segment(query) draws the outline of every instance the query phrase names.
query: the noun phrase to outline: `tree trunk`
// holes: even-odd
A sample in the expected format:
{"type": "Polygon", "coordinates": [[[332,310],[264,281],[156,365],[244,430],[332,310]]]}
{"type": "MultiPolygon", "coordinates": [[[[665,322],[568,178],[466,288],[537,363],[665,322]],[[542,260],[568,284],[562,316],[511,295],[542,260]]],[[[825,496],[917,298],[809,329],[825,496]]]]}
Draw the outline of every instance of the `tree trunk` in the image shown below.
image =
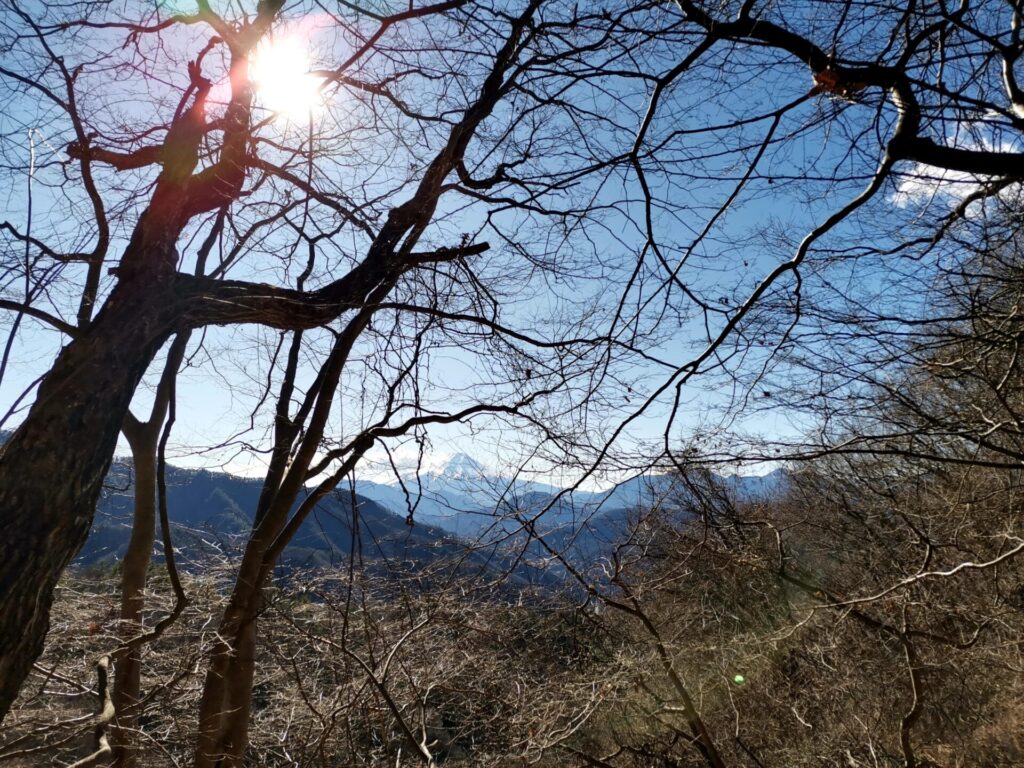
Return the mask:
{"type": "Polygon", "coordinates": [[[134,508],[131,537],[122,564],[121,597],[119,635],[129,645],[117,661],[113,698],[116,714],[113,736],[116,765],[120,768],[130,768],[136,764],[131,731],[136,727],[141,686],[141,646],[130,641],[142,634],[142,613],[145,602],[144,594],[155,536],[156,514],[156,453],[160,423],[153,422],[145,424],[138,423],[123,430],[131,446],[134,471],[134,508]]]}
{"type": "Polygon", "coordinates": [[[199,143],[206,134],[205,104],[210,82],[195,78],[192,105],[174,119],[160,151],[161,169],[149,205],[139,218],[117,268],[118,281],[100,313],[62,351],[41,384],[33,408],[0,455],[0,525],[7,537],[9,554],[0,565],[0,720],[5,716],[43,647],[56,581],[88,536],[100,490],[115,449],[118,435],[138,383],[160,346],[173,333],[182,313],[177,296],[177,241],[190,219],[203,212],[225,207],[237,196],[244,181],[250,133],[249,116],[252,92],[247,83],[245,55],[269,28],[282,2],[260,2],[257,17],[246,29],[247,47],[233,52],[232,96],[225,115],[224,137],[219,160],[196,175],[199,143]]]}
{"type": "MultiPolygon", "coordinates": [[[[257,640],[257,611],[233,606],[225,614],[219,632],[222,638],[213,652],[204,687],[199,716],[199,737],[194,764],[195,768],[241,768],[248,743],[248,732],[257,640]]],[[[258,598],[259,590],[255,590],[254,599],[258,598]]]]}
{"type": "Polygon", "coordinates": [[[113,701],[117,715],[112,731],[115,765],[119,768],[132,768],[136,763],[134,731],[137,727],[141,694],[141,654],[143,631],[142,614],[145,604],[145,591],[155,538],[157,511],[157,489],[159,466],[158,447],[162,430],[172,403],[174,383],[190,337],[190,332],[179,332],[170,346],[148,419],[142,422],[130,412],[126,413],[122,431],[130,444],[134,473],[134,505],[131,537],[122,562],[121,597],[119,635],[126,647],[116,659],[116,672],[113,690],[113,701]]]}
{"type": "MultiPolygon", "coordinates": [[[[293,393],[300,336],[295,338],[280,393],[274,456],[254,519],[253,528],[240,564],[230,600],[218,630],[218,642],[212,654],[200,705],[198,741],[194,768],[242,768],[247,741],[257,641],[257,621],[263,598],[263,587],[277,559],[272,550],[275,541],[286,529],[290,511],[298,496],[326,425],[344,366],[356,340],[369,321],[373,310],[365,309],[350,321],[336,343],[322,370],[322,376],[306,395],[314,403],[300,445],[293,458],[289,449],[301,425],[289,418],[287,409],[293,393]]],[[[388,283],[379,289],[381,298],[392,287],[388,283]]]]}
{"type": "Polygon", "coordinates": [[[33,408],[0,454],[0,524],[8,542],[0,563],[0,718],[5,716],[43,647],[54,590],[62,571],[81,547],[89,533],[98,496],[115,450],[118,434],[135,390],[151,360],[171,332],[174,305],[173,272],[164,279],[150,274],[147,284],[140,280],[121,280],[95,321],[63,349],[41,385],[33,408]]]}

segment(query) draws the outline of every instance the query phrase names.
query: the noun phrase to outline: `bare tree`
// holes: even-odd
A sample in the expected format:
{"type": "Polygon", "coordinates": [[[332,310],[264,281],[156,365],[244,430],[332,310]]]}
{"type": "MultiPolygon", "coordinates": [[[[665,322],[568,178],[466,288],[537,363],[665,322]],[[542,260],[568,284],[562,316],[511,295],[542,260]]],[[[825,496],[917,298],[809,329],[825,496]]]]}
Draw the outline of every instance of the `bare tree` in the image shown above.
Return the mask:
{"type": "MultiPolygon", "coordinates": [[[[196,14],[129,24],[68,12],[59,22],[37,20],[16,5],[9,8],[9,21],[28,32],[22,39],[59,82],[59,93],[31,77],[5,68],[4,76],[16,86],[34,91],[59,111],[75,132],[68,151],[80,168],[101,235],[108,227],[103,199],[92,180],[93,168],[105,165],[120,173],[158,169],[146,206],[115,269],[115,282],[100,311],[82,324],[41,383],[34,404],[14,436],[6,443],[1,471],[5,493],[12,494],[2,505],[11,525],[19,531],[18,554],[5,562],[3,580],[9,626],[18,628],[4,635],[4,709],[38,651],[46,628],[47,597],[56,578],[87,534],[97,493],[138,380],[169,334],[221,323],[258,323],[294,331],[331,322],[348,311],[356,318],[348,321],[335,346],[333,367],[338,370],[379,304],[405,275],[484,253],[475,231],[451,239],[433,223],[442,195],[449,191],[479,196],[493,187],[516,187],[503,170],[490,179],[476,180],[466,167],[467,147],[502,100],[516,94],[527,69],[521,60],[540,37],[553,39],[580,20],[570,14],[548,30],[533,21],[539,3],[527,4],[519,13],[465,11],[461,2],[426,6],[387,17],[359,15],[373,26],[353,55],[322,75],[330,84],[371,94],[371,109],[382,103],[399,117],[423,125],[426,145],[409,147],[413,175],[382,191],[364,180],[361,208],[341,190],[317,188],[319,179],[304,180],[290,170],[287,149],[280,166],[253,151],[268,123],[254,113],[252,87],[246,74],[249,59],[280,11],[280,4],[259,4],[255,17],[226,21],[203,4],[196,14]],[[254,175],[245,198],[276,185],[296,186],[360,242],[361,254],[343,275],[321,274],[321,287],[305,291],[221,278],[236,253],[230,254],[206,277],[177,272],[177,242],[208,215],[240,199],[249,175],[254,175]],[[126,136],[78,106],[76,88],[82,89],[86,67],[70,70],[53,46],[60,35],[127,34],[131,49],[162,64],[161,39],[172,28],[202,26],[210,31],[189,66],[173,121],[153,131],[166,134],[161,143],[151,143],[150,132],[126,136]],[[440,113],[417,113],[392,92],[388,79],[434,77],[414,46],[408,52],[410,70],[389,59],[392,45],[403,45],[404,25],[421,25],[432,16],[460,35],[486,37],[482,30],[499,30],[499,46],[483,46],[452,75],[464,82],[468,99],[460,91],[441,94],[440,113]],[[215,67],[231,86],[224,107],[208,109],[213,84],[203,67],[215,67]],[[360,63],[380,55],[381,82],[363,82],[346,73],[360,63]],[[107,148],[119,140],[129,145],[125,150],[107,148]],[[416,249],[425,238],[439,245],[416,249]],[[96,128],[108,133],[106,147],[96,128]]],[[[529,152],[517,134],[485,143],[529,152]]],[[[293,488],[305,480],[305,467],[298,468],[286,480],[293,488]]],[[[594,16],[593,35],[616,21],[594,16]]],[[[90,256],[89,280],[100,271],[101,256],[90,256]]],[[[277,222],[290,205],[285,197],[270,223],[277,222]]],[[[525,104],[515,120],[526,125],[531,118],[525,104]]],[[[571,57],[576,49],[568,46],[552,60],[571,57]]],[[[252,236],[244,231],[237,237],[240,251],[252,236]]],[[[339,224],[326,224],[336,239],[339,224]]],[[[252,223],[255,230],[269,223],[264,219],[252,223]]]]}
{"type": "MultiPolygon", "coordinates": [[[[11,340],[25,318],[49,324],[70,338],[36,389],[32,407],[0,455],[0,509],[12,552],[0,565],[0,711],[6,711],[41,648],[53,586],[88,532],[97,495],[139,380],[170,336],[212,326],[249,324],[318,336],[328,344],[315,381],[293,405],[288,362],[279,380],[271,469],[234,600],[225,612],[225,644],[215,655],[201,727],[201,751],[239,761],[246,725],[229,714],[251,688],[251,647],[261,587],[294,524],[289,510],[303,484],[317,477],[327,494],[373,443],[434,422],[506,409],[530,424],[549,453],[577,456],[581,480],[600,469],[643,417],[667,411],[661,455],[686,463],[673,449],[680,429],[692,430],[694,389],[703,384],[726,396],[725,421],[750,412],[752,397],[772,401],[771,375],[786,371],[787,353],[815,348],[801,332],[809,297],[863,279],[885,280],[918,264],[970,209],[968,201],[924,220],[893,196],[968,188],[970,200],[992,197],[1016,185],[1024,171],[1017,149],[1022,99],[1014,70],[1021,50],[1019,8],[993,2],[970,6],[808,2],[792,9],[772,5],[629,2],[598,10],[535,0],[511,8],[452,0],[385,15],[344,4],[325,18],[336,37],[318,78],[349,97],[343,129],[281,132],[261,107],[247,71],[258,46],[281,24],[282,4],[266,0],[229,18],[205,4],[171,17],[140,9],[130,22],[105,5],[84,2],[38,12],[7,3],[2,34],[14,57],[0,75],[32,125],[68,151],[27,167],[35,184],[62,190],[48,210],[88,213],[88,223],[4,228],[19,255],[3,265],[19,290],[2,305],[15,316],[11,340]],[[449,335],[498,356],[495,376],[475,384],[464,408],[437,407],[425,397],[385,399],[377,420],[321,446],[337,385],[378,322],[405,323],[400,337],[416,345],[418,318],[449,335]],[[224,220],[217,267],[189,274],[190,244],[224,220]],[[283,232],[305,232],[315,270],[293,289],[294,253],[282,258],[283,232]],[[781,234],[766,225],[749,237],[739,216],[768,204],[793,213],[781,234]],[[130,87],[155,94],[127,115],[119,105],[130,87]],[[545,318],[529,300],[536,291],[555,307],[545,318]],[[75,296],[76,307],[60,306],[59,291],[75,296]],[[220,676],[223,665],[239,667],[238,676],[220,676]]],[[[794,398],[815,398],[818,381],[804,381],[794,398]]],[[[712,739],[699,739],[713,765],[712,739]]]]}

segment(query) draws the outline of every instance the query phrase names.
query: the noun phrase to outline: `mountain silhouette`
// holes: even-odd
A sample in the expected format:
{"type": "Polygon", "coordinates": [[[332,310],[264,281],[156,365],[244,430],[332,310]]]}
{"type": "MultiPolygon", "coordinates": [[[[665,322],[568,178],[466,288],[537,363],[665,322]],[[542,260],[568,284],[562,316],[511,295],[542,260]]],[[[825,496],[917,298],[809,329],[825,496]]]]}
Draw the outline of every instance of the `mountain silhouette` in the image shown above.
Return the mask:
{"type": "MultiPolygon", "coordinates": [[[[498,575],[512,569],[512,581],[517,584],[542,582],[547,578],[524,563],[516,563],[514,554],[498,547],[471,546],[448,531],[422,523],[408,524],[407,518],[346,487],[322,500],[305,520],[279,560],[283,568],[329,569],[347,563],[353,556],[366,567],[388,574],[420,574],[447,564],[466,574],[498,575]]],[[[173,544],[185,567],[211,557],[230,558],[239,556],[248,537],[263,482],[224,473],[166,467],[168,517],[171,522],[173,544]]],[[[74,561],[80,566],[112,565],[122,558],[129,541],[134,504],[131,462],[117,460],[108,473],[89,537],[74,561]]],[[[159,560],[162,547],[158,540],[153,555],[159,560]]]]}

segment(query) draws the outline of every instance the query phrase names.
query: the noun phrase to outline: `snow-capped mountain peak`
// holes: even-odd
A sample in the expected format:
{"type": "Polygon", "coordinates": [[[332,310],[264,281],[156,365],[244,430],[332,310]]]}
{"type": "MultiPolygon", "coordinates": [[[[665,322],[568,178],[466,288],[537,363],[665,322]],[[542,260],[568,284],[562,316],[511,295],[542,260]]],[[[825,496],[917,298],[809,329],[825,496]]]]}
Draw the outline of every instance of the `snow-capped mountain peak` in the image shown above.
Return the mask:
{"type": "Polygon", "coordinates": [[[446,461],[442,469],[430,473],[453,479],[478,479],[486,475],[484,466],[471,457],[464,453],[456,453],[446,461]]]}

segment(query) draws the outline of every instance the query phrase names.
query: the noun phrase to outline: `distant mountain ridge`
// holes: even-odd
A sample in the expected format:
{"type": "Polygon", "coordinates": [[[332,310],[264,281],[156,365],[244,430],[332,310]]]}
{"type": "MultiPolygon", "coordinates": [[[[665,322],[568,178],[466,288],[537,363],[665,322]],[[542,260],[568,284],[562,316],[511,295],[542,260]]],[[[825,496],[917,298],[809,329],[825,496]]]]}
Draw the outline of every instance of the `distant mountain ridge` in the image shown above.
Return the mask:
{"type": "MultiPolygon", "coordinates": [[[[493,529],[512,509],[521,515],[540,514],[545,528],[559,528],[586,519],[591,525],[600,519],[626,518],[633,510],[687,496],[675,474],[641,473],[605,491],[567,491],[552,485],[530,480],[489,474],[481,464],[465,454],[456,454],[442,465],[426,465],[417,476],[386,484],[360,479],[355,486],[360,494],[397,513],[405,515],[411,511],[416,520],[462,536],[478,536],[484,531],[493,529]]],[[[785,470],[778,469],[763,476],[718,476],[725,489],[741,500],[753,500],[779,493],[785,486],[785,470]]]]}
{"type": "MultiPolygon", "coordinates": [[[[605,491],[566,491],[542,482],[488,474],[481,464],[465,454],[458,454],[413,478],[389,484],[357,479],[354,487],[357,515],[353,516],[353,491],[346,485],[322,501],[304,523],[280,560],[285,567],[325,568],[345,563],[353,552],[366,561],[418,570],[442,560],[463,560],[466,568],[494,569],[515,558],[515,549],[525,546],[540,557],[545,553],[527,543],[524,522],[555,546],[565,546],[573,557],[588,560],[600,554],[625,531],[637,508],[658,504],[682,506],[688,492],[672,474],[640,474],[605,491]],[[406,524],[411,509],[414,525],[406,524]]],[[[263,482],[223,473],[167,467],[168,507],[175,547],[188,558],[238,555],[245,543],[263,482]]],[[[133,505],[131,461],[122,459],[114,462],[105,484],[90,536],[75,561],[81,566],[120,560],[128,543],[133,505]]],[[[736,498],[748,500],[776,494],[786,485],[785,471],[778,470],[762,477],[727,476],[718,479],[736,498]]],[[[547,581],[550,575],[533,572],[526,561],[515,567],[517,580],[547,581]]]]}
{"type": "MultiPolygon", "coordinates": [[[[532,520],[534,530],[556,542],[565,541],[586,557],[617,538],[637,508],[661,502],[681,493],[677,479],[671,474],[641,473],[605,491],[564,491],[556,486],[532,480],[491,475],[482,464],[466,454],[458,453],[440,460],[425,460],[418,475],[388,484],[360,479],[355,484],[359,524],[353,550],[351,492],[347,486],[323,501],[303,525],[281,560],[291,566],[324,567],[342,562],[368,542],[380,558],[418,565],[467,552],[467,541],[508,540],[510,530],[520,529],[522,519],[532,520]],[[414,526],[406,525],[411,510],[414,526]]],[[[223,473],[167,467],[168,505],[177,548],[211,554],[237,552],[244,543],[259,496],[262,481],[223,473]]],[[[75,560],[84,565],[120,559],[127,545],[133,507],[130,460],[115,460],[105,484],[90,536],[75,560]]],[[[779,494],[787,484],[787,471],[780,468],[761,476],[718,476],[724,487],[738,500],[753,500],[779,494]]],[[[484,548],[469,559],[475,562],[501,565],[503,558],[484,548]]],[[[0,429],[0,446],[11,434],[0,429]]],[[[527,573],[531,580],[545,577],[527,573]]]]}
{"type": "MultiPolygon", "coordinates": [[[[405,517],[358,493],[353,515],[352,493],[346,487],[322,500],[301,526],[280,560],[285,568],[330,568],[347,562],[353,552],[366,566],[380,570],[422,573],[442,561],[449,561],[463,572],[498,573],[506,563],[502,553],[471,547],[450,532],[424,523],[409,526],[405,517]]],[[[201,562],[205,557],[237,557],[246,543],[263,481],[203,470],[190,470],[168,466],[166,472],[169,516],[175,550],[182,553],[184,562],[201,562]]],[[[89,537],[74,562],[81,567],[120,561],[129,541],[134,503],[131,461],[118,460],[108,473],[89,537]]],[[[546,578],[525,564],[514,567],[512,582],[542,581],[546,578]]],[[[154,555],[160,557],[159,540],[154,555]]]]}

